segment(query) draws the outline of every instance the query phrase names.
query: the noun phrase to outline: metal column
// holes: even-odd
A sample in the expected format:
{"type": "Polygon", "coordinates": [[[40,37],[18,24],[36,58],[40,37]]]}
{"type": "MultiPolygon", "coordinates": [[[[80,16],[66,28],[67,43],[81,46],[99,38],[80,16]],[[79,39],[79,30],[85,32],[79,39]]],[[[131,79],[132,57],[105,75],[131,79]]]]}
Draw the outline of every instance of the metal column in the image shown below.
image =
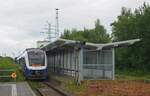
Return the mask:
{"type": "Polygon", "coordinates": [[[113,47],[112,52],[112,80],[115,80],[115,51],[113,47]]]}
{"type": "Polygon", "coordinates": [[[79,55],[78,53],[79,56],[78,57],[79,69],[78,68],[79,74],[78,83],[80,84],[83,79],[83,50],[82,46],[80,50],[79,51],[79,55]]]}

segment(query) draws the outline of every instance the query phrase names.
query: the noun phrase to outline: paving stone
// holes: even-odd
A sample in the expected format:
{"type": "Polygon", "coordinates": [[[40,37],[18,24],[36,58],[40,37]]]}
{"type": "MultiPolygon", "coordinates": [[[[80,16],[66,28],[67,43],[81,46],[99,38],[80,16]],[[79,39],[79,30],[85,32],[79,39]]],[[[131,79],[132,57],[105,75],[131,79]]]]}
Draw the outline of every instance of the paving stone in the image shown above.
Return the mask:
{"type": "Polygon", "coordinates": [[[36,96],[34,92],[33,92],[31,88],[28,84],[27,82],[18,82],[16,83],[0,83],[0,96],[36,96]]]}

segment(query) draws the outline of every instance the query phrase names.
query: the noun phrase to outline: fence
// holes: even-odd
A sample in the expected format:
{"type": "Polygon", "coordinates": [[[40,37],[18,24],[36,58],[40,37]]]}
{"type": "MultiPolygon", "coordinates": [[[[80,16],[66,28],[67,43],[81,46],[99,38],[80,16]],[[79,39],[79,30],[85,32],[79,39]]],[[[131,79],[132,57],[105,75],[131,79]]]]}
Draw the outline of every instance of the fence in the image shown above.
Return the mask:
{"type": "Polygon", "coordinates": [[[16,81],[16,70],[14,69],[0,69],[0,80],[1,82],[6,81],[16,81]]]}

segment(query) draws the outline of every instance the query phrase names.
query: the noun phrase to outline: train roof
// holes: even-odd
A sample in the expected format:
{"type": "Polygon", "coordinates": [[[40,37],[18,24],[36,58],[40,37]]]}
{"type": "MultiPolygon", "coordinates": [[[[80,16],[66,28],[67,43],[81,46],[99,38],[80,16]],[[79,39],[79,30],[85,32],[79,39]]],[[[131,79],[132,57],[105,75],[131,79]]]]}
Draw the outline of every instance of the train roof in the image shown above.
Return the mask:
{"type": "Polygon", "coordinates": [[[15,57],[18,59],[26,52],[32,51],[35,50],[39,50],[44,51],[39,48],[28,48],[26,49],[21,53],[20,52],[19,56],[15,57]]]}

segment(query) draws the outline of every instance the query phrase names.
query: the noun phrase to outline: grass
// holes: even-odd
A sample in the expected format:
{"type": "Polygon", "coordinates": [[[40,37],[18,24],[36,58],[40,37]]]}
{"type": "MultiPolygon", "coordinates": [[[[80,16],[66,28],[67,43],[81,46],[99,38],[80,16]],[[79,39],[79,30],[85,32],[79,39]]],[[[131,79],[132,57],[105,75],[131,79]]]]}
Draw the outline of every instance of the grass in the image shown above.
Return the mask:
{"type": "MultiPolygon", "coordinates": [[[[16,81],[24,81],[24,77],[20,68],[18,68],[20,67],[16,65],[12,58],[8,57],[0,57],[0,70],[14,70],[12,71],[4,72],[2,71],[0,74],[1,76],[6,75],[10,75],[13,73],[11,72],[16,72],[17,76],[16,81]]],[[[10,78],[0,78],[0,81],[14,81],[14,78],[13,80],[10,76],[10,78]]]]}
{"type": "Polygon", "coordinates": [[[61,86],[64,90],[69,92],[70,93],[74,94],[74,96],[79,96],[77,95],[82,94],[82,91],[83,93],[86,89],[88,85],[88,81],[82,82],[82,84],[78,85],[80,84],[77,84],[75,80],[71,77],[59,75],[54,75],[56,76],[51,76],[52,79],[57,80],[61,82],[61,86]]]}
{"type": "Polygon", "coordinates": [[[33,89],[45,87],[47,86],[41,82],[37,81],[28,81],[28,83],[31,87],[33,89]]]}
{"type": "Polygon", "coordinates": [[[149,72],[145,72],[132,70],[122,71],[116,70],[116,74],[115,75],[117,80],[141,80],[150,81],[150,74],[149,76],[150,73],[149,72]]]}
{"type": "Polygon", "coordinates": [[[138,76],[126,75],[116,74],[116,79],[119,80],[150,80],[150,75],[138,76]]]}
{"type": "Polygon", "coordinates": [[[79,85],[76,85],[78,84],[74,81],[72,81],[70,80],[67,84],[66,82],[65,89],[66,90],[74,94],[76,95],[74,96],[77,96],[81,94],[83,94],[84,91],[85,93],[85,91],[88,86],[88,81],[81,82],[83,83],[79,85]]]}
{"type": "Polygon", "coordinates": [[[16,65],[15,64],[11,58],[9,57],[1,57],[0,60],[0,69],[17,69],[16,65]]]}

